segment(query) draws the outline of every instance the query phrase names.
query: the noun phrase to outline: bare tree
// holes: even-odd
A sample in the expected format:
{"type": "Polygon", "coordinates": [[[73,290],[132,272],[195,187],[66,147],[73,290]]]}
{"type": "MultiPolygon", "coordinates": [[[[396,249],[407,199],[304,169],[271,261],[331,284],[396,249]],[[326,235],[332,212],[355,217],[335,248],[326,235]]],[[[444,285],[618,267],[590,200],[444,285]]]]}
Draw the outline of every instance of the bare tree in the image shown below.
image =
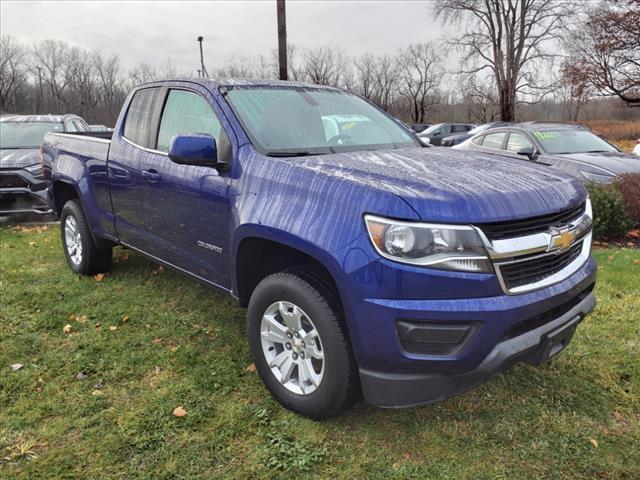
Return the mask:
{"type": "Polygon", "coordinates": [[[341,84],[343,72],[345,65],[345,59],[341,50],[327,46],[309,50],[304,53],[304,71],[310,82],[317,84],[324,85],[337,86],[341,84]]]}
{"type": "Polygon", "coordinates": [[[93,53],[95,67],[97,76],[101,102],[104,107],[99,116],[101,122],[110,124],[116,117],[120,109],[121,104],[126,94],[123,80],[121,77],[121,67],[119,57],[116,55],[106,57],[99,51],[93,53]]]}
{"type": "MultiPolygon", "coordinates": [[[[68,87],[72,79],[72,73],[73,63],[70,54],[70,47],[65,43],[61,41],[51,40],[45,40],[34,45],[32,50],[34,62],[33,68],[40,66],[42,69],[42,77],[43,81],[48,87],[51,97],[50,102],[45,102],[49,109],[58,110],[62,104],[66,104],[64,94],[68,87]]],[[[37,73],[32,71],[34,75],[37,73]]]]}
{"type": "Polygon", "coordinates": [[[462,104],[468,111],[468,121],[473,122],[486,123],[495,120],[498,116],[498,100],[495,88],[490,82],[481,82],[477,75],[469,75],[462,78],[460,85],[463,93],[462,104]]]}
{"type": "Polygon", "coordinates": [[[560,74],[557,83],[557,96],[562,100],[565,105],[567,118],[573,122],[577,122],[580,112],[594,94],[594,88],[580,68],[577,68],[573,61],[569,60],[563,63],[560,70],[560,74]]]}
{"type": "Polygon", "coordinates": [[[375,77],[375,92],[374,96],[375,100],[381,108],[388,111],[394,99],[398,84],[399,76],[398,60],[394,57],[387,55],[381,55],[376,62],[375,77]]]}
{"type": "Polygon", "coordinates": [[[431,44],[420,44],[418,45],[411,45],[401,53],[399,63],[400,91],[402,95],[406,97],[409,103],[412,120],[417,123],[423,123],[425,119],[425,113],[429,107],[437,103],[437,88],[442,77],[442,72],[439,66],[439,58],[431,44]]]}
{"type": "Polygon", "coordinates": [[[24,46],[18,42],[13,37],[3,35],[0,39],[0,112],[8,111],[9,107],[15,105],[16,94],[26,82],[26,71],[25,56],[26,52],[24,46]]]}
{"type": "Polygon", "coordinates": [[[613,0],[609,2],[601,2],[589,12],[585,23],[577,26],[569,39],[568,46],[571,53],[570,67],[580,76],[585,79],[603,95],[614,95],[630,105],[640,105],[640,0],[613,0]]]}
{"type": "Polygon", "coordinates": [[[535,96],[549,91],[545,81],[546,72],[540,65],[556,55],[552,47],[560,40],[577,11],[581,0],[436,0],[434,6],[435,14],[447,23],[461,24],[464,32],[451,42],[465,53],[464,62],[465,73],[491,72],[495,79],[499,99],[501,120],[515,121],[515,107],[519,96],[535,96]]]}
{"type": "Polygon", "coordinates": [[[127,88],[129,89],[134,86],[139,84],[144,83],[158,79],[158,75],[156,69],[152,66],[144,62],[140,62],[136,67],[129,72],[129,85],[127,88]]]}
{"type": "Polygon", "coordinates": [[[376,64],[376,59],[373,54],[368,53],[354,60],[354,67],[357,74],[357,91],[363,96],[368,99],[373,99],[376,88],[375,82],[376,64]]]}

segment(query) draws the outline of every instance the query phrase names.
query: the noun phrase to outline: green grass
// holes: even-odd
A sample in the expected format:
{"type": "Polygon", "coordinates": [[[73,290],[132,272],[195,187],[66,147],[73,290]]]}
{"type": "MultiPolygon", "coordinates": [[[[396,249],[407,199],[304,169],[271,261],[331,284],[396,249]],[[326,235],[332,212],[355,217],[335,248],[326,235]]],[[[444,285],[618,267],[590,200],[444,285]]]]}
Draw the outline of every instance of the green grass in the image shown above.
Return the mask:
{"type": "Polygon", "coordinates": [[[640,290],[640,250],[610,249],[595,252],[600,265],[597,309],[579,328],[570,347],[554,361],[539,368],[521,365],[468,393],[437,405],[398,411],[376,409],[361,403],[337,419],[319,424],[283,410],[264,389],[256,373],[248,369],[250,358],[244,334],[244,313],[233,300],[122,249],[116,249],[114,268],[102,281],[71,274],[63,261],[57,227],[44,231],[0,229],[0,478],[174,479],[179,478],[301,478],[531,479],[640,479],[640,290]],[[182,419],[171,415],[177,405],[188,411],[182,419]],[[21,362],[25,367],[15,372],[9,366],[21,362]],[[72,326],[71,334],[62,331],[67,323],[72,326]],[[80,371],[88,378],[76,379],[80,371]]]}

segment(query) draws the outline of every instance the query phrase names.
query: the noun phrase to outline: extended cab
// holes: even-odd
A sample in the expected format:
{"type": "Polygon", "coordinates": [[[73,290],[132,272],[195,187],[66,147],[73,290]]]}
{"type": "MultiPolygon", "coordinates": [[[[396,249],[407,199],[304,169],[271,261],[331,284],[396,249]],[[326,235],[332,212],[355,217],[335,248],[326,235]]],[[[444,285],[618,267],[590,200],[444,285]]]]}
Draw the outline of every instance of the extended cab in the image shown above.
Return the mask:
{"type": "Polygon", "coordinates": [[[64,252],[72,271],[90,275],[110,267],[112,245],[121,245],[230,294],[248,309],[247,336],[257,370],[270,392],[286,407],[316,420],[336,415],[362,393],[368,402],[382,407],[401,407],[437,401],[466,390],[521,361],[539,365],[566,347],[579,323],[592,309],[596,266],[590,254],[592,213],[586,190],[578,180],[548,168],[481,153],[422,148],[414,133],[362,98],[339,89],[286,82],[217,81],[202,79],[150,83],[135,88],[126,100],[113,133],[94,138],[69,134],[47,134],[42,158],[52,182],[48,194],[60,219],[64,252]]]}

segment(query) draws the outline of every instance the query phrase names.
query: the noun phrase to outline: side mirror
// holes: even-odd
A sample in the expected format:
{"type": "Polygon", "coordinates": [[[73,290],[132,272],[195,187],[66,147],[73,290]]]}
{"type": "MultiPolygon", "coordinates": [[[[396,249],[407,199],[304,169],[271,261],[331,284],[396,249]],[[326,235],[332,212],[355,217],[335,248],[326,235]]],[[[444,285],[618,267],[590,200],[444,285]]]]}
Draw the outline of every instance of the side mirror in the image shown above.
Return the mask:
{"type": "Polygon", "coordinates": [[[522,156],[526,156],[530,160],[534,160],[536,156],[536,152],[532,146],[526,146],[528,147],[524,147],[517,151],[517,154],[522,156]]]}
{"type": "Polygon", "coordinates": [[[175,135],[171,141],[168,156],[174,163],[195,166],[214,166],[218,164],[217,159],[217,147],[215,139],[211,135],[205,134],[186,134],[184,135],[175,135]]]}

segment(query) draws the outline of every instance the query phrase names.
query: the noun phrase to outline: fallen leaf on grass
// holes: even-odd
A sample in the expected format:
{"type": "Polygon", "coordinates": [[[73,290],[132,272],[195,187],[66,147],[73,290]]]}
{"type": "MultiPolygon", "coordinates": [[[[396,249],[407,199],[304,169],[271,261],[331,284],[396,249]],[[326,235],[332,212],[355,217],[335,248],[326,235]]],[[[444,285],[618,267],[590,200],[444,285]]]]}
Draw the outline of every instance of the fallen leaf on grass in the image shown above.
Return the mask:
{"type": "Polygon", "coordinates": [[[152,340],[152,343],[157,344],[158,344],[162,343],[162,339],[158,338],[156,338],[152,340]]]}
{"type": "Polygon", "coordinates": [[[109,326],[109,330],[111,331],[115,331],[117,328],[118,327],[114,325],[110,325],[112,326],[109,326]]]}
{"type": "Polygon", "coordinates": [[[104,388],[104,385],[101,381],[93,386],[94,390],[100,390],[104,388]]]}
{"type": "Polygon", "coordinates": [[[254,363],[250,364],[246,367],[246,370],[250,372],[254,372],[256,371],[256,367],[254,363]]]}
{"type": "Polygon", "coordinates": [[[589,440],[592,445],[596,448],[598,448],[598,444],[597,440],[596,440],[592,438],[589,439],[589,440]]]}
{"type": "Polygon", "coordinates": [[[34,241],[30,241],[28,242],[29,246],[33,246],[32,247],[37,245],[38,244],[34,241]]]}
{"type": "Polygon", "coordinates": [[[122,321],[125,322],[127,322],[128,321],[130,317],[127,315],[123,315],[122,317],[122,321]]]}
{"type": "Polygon", "coordinates": [[[186,410],[181,406],[177,406],[173,411],[173,415],[177,417],[183,417],[187,415],[187,414],[186,410]]]}
{"type": "Polygon", "coordinates": [[[73,332],[74,330],[73,326],[69,324],[68,324],[63,327],[63,332],[67,334],[69,334],[73,332]]]}
{"type": "Polygon", "coordinates": [[[85,323],[88,319],[89,318],[85,315],[79,316],[81,315],[76,315],[74,314],[69,317],[70,320],[79,322],[80,323],[85,323]]]}
{"type": "Polygon", "coordinates": [[[84,380],[89,376],[83,372],[80,372],[76,375],[76,379],[79,380],[84,380]]]}
{"type": "Polygon", "coordinates": [[[11,364],[11,368],[13,372],[15,372],[23,368],[24,366],[23,364],[17,363],[12,365],[11,364]]]}
{"type": "Polygon", "coordinates": [[[95,389],[97,390],[93,390],[91,394],[93,396],[101,396],[103,395],[103,391],[101,390],[95,389]]]}
{"type": "Polygon", "coordinates": [[[105,275],[106,274],[100,273],[99,273],[94,276],[94,280],[97,282],[101,282],[103,279],[105,275]]]}
{"type": "Polygon", "coordinates": [[[632,262],[633,265],[640,265],[640,259],[634,259],[632,262]]]}

